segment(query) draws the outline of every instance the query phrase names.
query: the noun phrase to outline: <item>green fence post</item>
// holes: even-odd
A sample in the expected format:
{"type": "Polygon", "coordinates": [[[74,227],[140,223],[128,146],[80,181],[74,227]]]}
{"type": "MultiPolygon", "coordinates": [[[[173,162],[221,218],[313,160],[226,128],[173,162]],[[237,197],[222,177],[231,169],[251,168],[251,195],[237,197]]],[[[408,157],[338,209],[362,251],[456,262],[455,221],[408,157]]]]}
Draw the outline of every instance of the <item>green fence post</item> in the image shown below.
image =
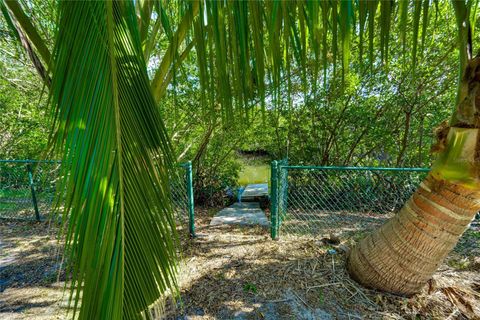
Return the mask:
{"type": "Polygon", "coordinates": [[[40,215],[39,211],[38,206],[35,189],[33,177],[33,173],[32,171],[31,164],[27,164],[27,169],[29,178],[29,182],[31,190],[32,196],[32,200],[35,212],[36,220],[39,221],[40,221],[40,215]]]}
{"type": "Polygon", "coordinates": [[[194,203],[193,184],[193,180],[192,165],[191,161],[188,161],[186,166],[186,170],[187,190],[188,202],[189,224],[189,231],[191,238],[195,237],[195,226],[194,219],[195,221],[194,212],[194,203]]]}
{"type": "Polygon", "coordinates": [[[282,197],[278,201],[279,205],[278,214],[278,230],[287,214],[288,198],[288,158],[284,158],[280,163],[277,170],[279,178],[279,182],[277,182],[279,193],[279,197],[282,197]]]}
{"type": "Polygon", "coordinates": [[[275,159],[271,164],[271,207],[270,211],[271,219],[271,238],[274,240],[278,238],[278,179],[278,173],[277,175],[278,164],[275,159]]]}

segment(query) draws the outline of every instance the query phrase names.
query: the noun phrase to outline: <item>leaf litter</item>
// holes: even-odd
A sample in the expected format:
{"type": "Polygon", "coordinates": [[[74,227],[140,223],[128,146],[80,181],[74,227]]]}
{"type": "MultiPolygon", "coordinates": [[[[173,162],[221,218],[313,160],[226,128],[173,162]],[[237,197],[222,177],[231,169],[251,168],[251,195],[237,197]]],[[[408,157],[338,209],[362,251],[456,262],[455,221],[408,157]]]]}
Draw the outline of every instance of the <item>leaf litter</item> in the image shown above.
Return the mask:
{"type": "Polygon", "coordinates": [[[478,228],[468,231],[432,279],[419,294],[409,297],[403,297],[364,288],[348,277],[345,267],[345,260],[348,249],[352,244],[351,239],[340,239],[340,243],[333,245],[323,239],[311,237],[282,237],[275,242],[270,239],[268,230],[257,227],[238,227],[232,226],[208,227],[208,217],[203,216],[197,229],[198,237],[192,240],[185,238],[182,243],[183,251],[180,278],[180,298],[167,304],[167,319],[174,319],[425,319],[480,319],[480,262],[477,249],[479,244],[478,228]],[[459,268],[451,261],[470,261],[459,268]],[[248,287],[256,290],[244,290],[248,287]]]}
{"type": "MultiPolygon", "coordinates": [[[[480,319],[480,262],[478,224],[466,232],[455,249],[421,293],[409,298],[401,297],[363,288],[348,277],[345,268],[345,257],[351,242],[341,239],[330,243],[324,239],[304,237],[283,237],[277,241],[272,241],[266,229],[242,227],[208,227],[211,214],[206,210],[198,209],[197,229],[198,237],[190,240],[185,231],[181,230],[182,257],[180,275],[180,295],[175,301],[168,299],[165,310],[167,319],[439,319],[480,319]]],[[[47,223],[17,222],[0,221],[0,319],[63,319],[65,314],[64,275],[60,273],[60,252],[61,244],[56,237],[56,229],[47,223]]]]}

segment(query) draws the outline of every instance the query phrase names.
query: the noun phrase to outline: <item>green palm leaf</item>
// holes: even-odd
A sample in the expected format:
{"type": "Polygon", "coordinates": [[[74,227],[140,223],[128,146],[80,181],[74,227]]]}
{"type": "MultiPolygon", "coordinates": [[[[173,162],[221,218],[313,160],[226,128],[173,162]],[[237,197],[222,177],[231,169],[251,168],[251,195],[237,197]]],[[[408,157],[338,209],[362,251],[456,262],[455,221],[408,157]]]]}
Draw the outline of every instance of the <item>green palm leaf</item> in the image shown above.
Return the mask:
{"type": "Polygon", "coordinates": [[[219,95],[215,102],[211,99],[210,103],[219,103],[227,121],[232,121],[235,115],[249,114],[243,110],[236,110],[251,104],[256,96],[265,97],[266,84],[273,87],[273,96],[268,100],[279,110],[283,108],[281,96],[283,91],[290,105],[292,83],[301,81],[306,95],[321,79],[325,84],[340,66],[343,76],[348,72],[352,50],[358,47],[361,63],[372,67],[381,63],[387,65],[389,60],[389,46],[396,41],[403,45],[405,58],[410,58],[413,72],[418,60],[422,58],[426,39],[430,38],[428,25],[433,14],[437,16],[448,10],[455,10],[458,22],[460,38],[458,42],[462,68],[461,75],[468,59],[465,50],[468,40],[468,32],[472,33],[477,20],[478,0],[458,1],[404,0],[396,1],[360,0],[290,1],[240,2],[208,0],[202,2],[202,14],[193,23],[204,31],[198,40],[199,32],[195,32],[197,60],[204,96],[213,92],[219,95]],[[307,85],[304,76],[306,67],[313,67],[316,76],[318,66],[323,66],[323,79],[314,76],[307,85]],[[365,46],[368,50],[368,59],[363,59],[365,46]],[[207,70],[215,81],[206,80],[207,70]],[[392,30],[398,31],[398,36],[392,35],[392,30]],[[207,47],[202,40],[210,41],[207,47]],[[406,50],[408,42],[412,50],[406,50]]]}
{"type": "Polygon", "coordinates": [[[68,227],[66,233],[66,253],[73,263],[67,271],[72,281],[71,302],[80,319],[138,319],[144,311],[166,291],[176,287],[175,277],[177,256],[176,249],[175,226],[171,210],[168,183],[168,170],[172,163],[170,145],[149,85],[132,2],[65,1],[60,4],[60,27],[54,52],[55,73],[52,80],[51,99],[55,116],[55,130],[51,138],[55,149],[63,158],[61,190],[66,190],[63,214],[68,227]]]}

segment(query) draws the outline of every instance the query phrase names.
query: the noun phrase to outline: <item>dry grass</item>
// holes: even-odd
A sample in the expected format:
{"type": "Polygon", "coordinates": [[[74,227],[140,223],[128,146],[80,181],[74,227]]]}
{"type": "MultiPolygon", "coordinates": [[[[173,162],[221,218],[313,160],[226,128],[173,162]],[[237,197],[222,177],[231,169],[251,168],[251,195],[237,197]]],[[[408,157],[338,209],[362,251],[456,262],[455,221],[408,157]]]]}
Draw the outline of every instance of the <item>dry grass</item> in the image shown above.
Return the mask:
{"type": "MultiPolygon", "coordinates": [[[[469,231],[422,293],[410,298],[399,297],[364,289],[348,278],[344,268],[345,250],[343,246],[329,246],[317,239],[305,237],[271,241],[267,230],[256,228],[227,227],[213,228],[207,227],[214,210],[197,210],[199,217],[197,221],[198,238],[189,241],[185,236],[182,241],[183,255],[180,280],[180,297],[175,304],[171,301],[167,304],[167,314],[170,319],[356,319],[360,318],[381,319],[463,319],[479,317],[480,312],[480,271],[478,231],[469,231]]],[[[0,319],[63,319],[65,312],[62,291],[63,282],[57,282],[58,260],[58,244],[53,236],[56,232],[44,223],[14,223],[0,222],[0,319]]]]}

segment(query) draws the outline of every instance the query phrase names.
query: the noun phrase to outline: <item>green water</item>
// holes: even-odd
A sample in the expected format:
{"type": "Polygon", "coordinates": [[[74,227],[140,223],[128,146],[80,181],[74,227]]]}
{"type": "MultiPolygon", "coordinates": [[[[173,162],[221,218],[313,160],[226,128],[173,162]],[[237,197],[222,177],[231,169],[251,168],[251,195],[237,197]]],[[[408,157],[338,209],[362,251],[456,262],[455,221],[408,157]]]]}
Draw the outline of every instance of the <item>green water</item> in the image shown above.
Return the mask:
{"type": "Polygon", "coordinates": [[[242,163],[242,169],[239,175],[238,183],[242,186],[245,186],[249,184],[270,183],[270,166],[267,164],[246,164],[242,163]]]}

